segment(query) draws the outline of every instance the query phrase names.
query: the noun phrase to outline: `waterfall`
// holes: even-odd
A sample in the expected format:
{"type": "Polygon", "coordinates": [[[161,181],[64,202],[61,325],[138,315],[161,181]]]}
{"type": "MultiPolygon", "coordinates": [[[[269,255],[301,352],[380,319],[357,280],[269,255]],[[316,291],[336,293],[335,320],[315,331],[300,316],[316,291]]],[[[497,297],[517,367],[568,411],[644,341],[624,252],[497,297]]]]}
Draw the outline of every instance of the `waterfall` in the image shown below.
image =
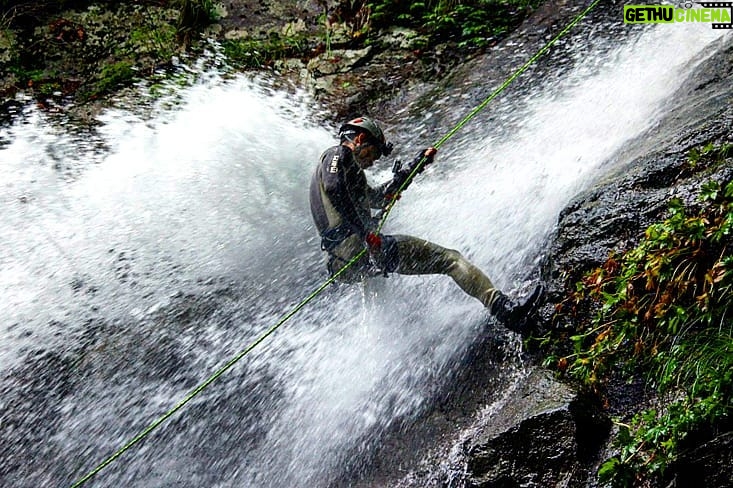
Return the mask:
{"type": "MultiPolygon", "coordinates": [[[[219,76],[213,73],[146,108],[109,109],[102,114],[97,132],[76,132],[59,118],[31,108],[0,137],[9,142],[0,150],[1,218],[0,297],[1,431],[7,451],[0,467],[2,486],[64,485],[76,480],[159,417],[326,279],[325,268],[307,205],[307,182],[320,153],[335,142],[335,128],[319,125],[316,105],[307,94],[280,91],[261,78],[219,76]]],[[[93,486],[326,486],[337,483],[344,472],[365,470],[372,451],[391,431],[428,410],[462,354],[489,323],[479,303],[466,296],[445,276],[394,276],[361,284],[332,287],[148,438],[102,471],[93,486]]],[[[498,99],[491,109],[499,131],[480,116],[452,141],[398,203],[384,232],[416,235],[461,251],[509,293],[521,291],[543,241],[551,231],[560,211],[631,139],[649,130],[676,101],[670,97],[702,60],[713,52],[721,33],[699,25],[664,25],[630,33],[626,39],[592,43],[561,77],[531,80],[532,94],[522,100],[498,99]]],[[[432,141],[403,138],[397,155],[407,159],[432,141]]],[[[505,374],[521,378],[521,363],[508,360],[505,374]]],[[[369,175],[375,183],[387,177],[389,163],[369,175]]],[[[434,111],[471,109],[436,102],[434,111]]],[[[387,138],[410,128],[388,125],[387,138]]]]}

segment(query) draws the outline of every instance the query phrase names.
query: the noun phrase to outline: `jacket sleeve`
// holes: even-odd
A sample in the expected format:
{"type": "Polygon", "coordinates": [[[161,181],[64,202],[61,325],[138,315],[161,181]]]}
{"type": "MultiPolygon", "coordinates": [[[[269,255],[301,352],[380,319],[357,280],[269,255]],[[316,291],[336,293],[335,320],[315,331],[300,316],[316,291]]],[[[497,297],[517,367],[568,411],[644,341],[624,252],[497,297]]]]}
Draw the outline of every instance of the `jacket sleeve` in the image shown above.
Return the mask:
{"type": "Polygon", "coordinates": [[[354,212],[355,217],[361,230],[360,236],[364,236],[375,227],[370,208],[381,208],[372,206],[372,198],[378,198],[375,190],[368,185],[364,172],[352,160],[353,164],[345,166],[344,173],[345,186],[354,212]]]}
{"type": "Polygon", "coordinates": [[[388,186],[390,182],[385,183],[375,188],[367,185],[366,196],[367,194],[367,201],[370,208],[375,209],[380,209],[384,207],[386,203],[385,196],[385,190],[388,186]]]}
{"type": "Polygon", "coordinates": [[[363,172],[356,164],[351,155],[343,147],[339,146],[324,154],[322,161],[323,167],[323,185],[329,199],[345,224],[349,226],[353,232],[363,238],[374,226],[369,207],[369,194],[370,190],[363,172]]]}
{"type": "Polygon", "coordinates": [[[398,191],[405,191],[415,179],[410,179],[411,174],[413,176],[422,172],[426,165],[430,163],[433,159],[428,159],[424,161],[424,151],[421,151],[415,159],[410,164],[405,167],[397,166],[393,171],[393,179],[381,185],[376,189],[370,189],[372,193],[371,197],[374,206],[371,208],[383,208],[391,201],[391,196],[395,195],[398,191]],[[422,166],[417,165],[424,162],[422,166]]]}

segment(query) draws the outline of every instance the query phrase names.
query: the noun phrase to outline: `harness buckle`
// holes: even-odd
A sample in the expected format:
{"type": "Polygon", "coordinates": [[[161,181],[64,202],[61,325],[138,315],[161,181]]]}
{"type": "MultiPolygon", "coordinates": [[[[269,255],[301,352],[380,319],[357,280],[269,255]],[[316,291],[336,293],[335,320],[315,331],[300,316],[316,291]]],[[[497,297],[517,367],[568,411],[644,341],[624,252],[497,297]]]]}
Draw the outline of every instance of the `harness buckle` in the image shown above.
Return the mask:
{"type": "Polygon", "coordinates": [[[335,227],[327,229],[321,233],[321,249],[330,253],[334,249],[345,239],[352,234],[350,227],[344,224],[341,224],[335,227]]]}

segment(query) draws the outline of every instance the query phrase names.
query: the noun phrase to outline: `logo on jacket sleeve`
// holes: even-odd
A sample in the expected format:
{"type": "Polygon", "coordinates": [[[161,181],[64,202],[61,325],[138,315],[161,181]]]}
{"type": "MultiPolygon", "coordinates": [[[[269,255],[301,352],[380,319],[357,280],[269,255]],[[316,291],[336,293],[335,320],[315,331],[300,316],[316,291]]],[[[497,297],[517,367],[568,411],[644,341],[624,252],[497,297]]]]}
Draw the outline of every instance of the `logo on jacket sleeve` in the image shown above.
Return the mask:
{"type": "Polygon", "coordinates": [[[332,174],[338,173],[338,167],[339,157],[338,153],[333,156],[333,157],[329,167],[329,173],[334,173],[332,174]]]}

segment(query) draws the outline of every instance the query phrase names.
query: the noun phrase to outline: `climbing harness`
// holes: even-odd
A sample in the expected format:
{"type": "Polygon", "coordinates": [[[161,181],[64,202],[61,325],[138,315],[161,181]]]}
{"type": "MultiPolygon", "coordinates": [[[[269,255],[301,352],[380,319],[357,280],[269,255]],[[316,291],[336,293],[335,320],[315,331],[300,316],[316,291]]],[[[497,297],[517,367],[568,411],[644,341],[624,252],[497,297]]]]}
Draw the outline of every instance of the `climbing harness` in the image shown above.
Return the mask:
{"type": "Polygon", "coordinates": [[[348,237],[354,233],[350,225],[343,223],[335,227],[328,229],[321,234],[321,249],[330,253],[332,251],[348,237]]]}
{"type": "MultiPolygon", "coordinates": [[[[185,406],[189,402],[219,378],[313,300],[340,277],[343,273],[360,259],[369,251],[365,248],[356,255],[318,287],[275,324],[268,329],[241,352],[227,362],[211,376],[190,392],[186,396],[167,412],[153,422],[149,426],[73,484],[71,488],[80,487],[130,449],[185,406]]],[[[565,35],[591,11],[601,0],[594,0],[590,5],[573,19],[567,26],[548,42],[531,58],[483,101],[469,113],[433,146],[437,149],[441,146],[482,110],[553,45],[565,35]]],[[[423,157],[417,164],[413,165],[412,171],[402,183],[385,209],[375,234],[379,234],[400,194],[421,170],[428,158],[423,157]]]]}

